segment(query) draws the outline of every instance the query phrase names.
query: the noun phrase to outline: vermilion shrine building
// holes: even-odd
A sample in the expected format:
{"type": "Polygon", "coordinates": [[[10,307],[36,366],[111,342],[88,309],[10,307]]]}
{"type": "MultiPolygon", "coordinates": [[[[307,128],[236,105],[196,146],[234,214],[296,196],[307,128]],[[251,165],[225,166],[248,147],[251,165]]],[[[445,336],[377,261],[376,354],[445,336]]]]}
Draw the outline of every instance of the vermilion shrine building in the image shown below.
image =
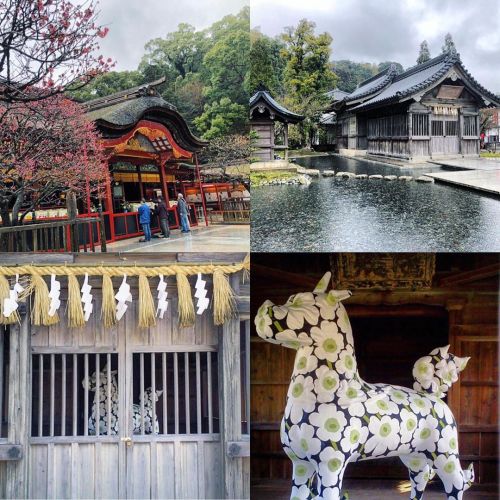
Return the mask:
{"type": "MultiPolygon", "coordinates": [[[[103,217],[107,241],[113,241],[141,234],[137,211],[142,197],[151,205],[161,195],[169,208],[170,228],[180,227],[175,206],[178,192],[182,193],[190,206],[190,220],[192,225],[207,221],[207,211],[223,211],[223,201],[230,198],[232,191],[240,191],[230,183],[201,183],[197,154],[208,144],[192,134],[184,118],[175,107],[161,98],[156,88],[165,80],[161,79],[154,82],[83,103],[86,114],[96,125],[102,137],[106,152],[109,156],[108,165],[109,169],[103,202],[103,217]]],[[[79,203],[79,217],[94,216],[98,203],[87,194],[79,203]]],[[[158,222],[155,216],[152,221],[152,230],[158,229],[158,222]]]]}

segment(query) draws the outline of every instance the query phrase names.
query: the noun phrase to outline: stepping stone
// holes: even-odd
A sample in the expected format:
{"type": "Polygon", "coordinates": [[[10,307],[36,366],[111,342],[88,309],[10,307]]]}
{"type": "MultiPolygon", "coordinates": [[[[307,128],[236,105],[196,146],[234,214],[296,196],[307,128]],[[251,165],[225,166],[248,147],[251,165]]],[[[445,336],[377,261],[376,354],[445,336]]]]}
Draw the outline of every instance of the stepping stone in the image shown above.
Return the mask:
{"type": "Polygon", "coordinates": [[[402,181],[406,181],[406,182],[414,180],[412,176],[400,176],[399,175],[398,180],[402,181]]]}
{"type": "Polygon", "coordinates": [[[368,175],[366,174],[358,174],[354,176],[356,177],[354,178],[359,179],[368,179],[368,175]]]}
{"type": "Polygon", "coordinates": [[[322,173],[323,177],[330,177],[335,176],[335,171],[333,170],[323,170],[322,173]]]}
{"type": "Polygon", "coordinates": [[[384,180],[391,181],[397,180],[397,176],[395,175],[386,175],[385,177],[384,175],[384,180]]]}
{"type": "Polygon", "coordinates": [[[426,176],[424,175],[421,176],[415,179],[417,182],[432,183],[434,182],[434,179],[426,176]]]}
{"type": "Polygon", "coordinates": [[[355,177],[355,174],[350,172],[338,172],[336,175],[336,177],[348,178],[350,179],[355,177]]]}
{"type": "Polygon", "coordinates": [[[383,179],[383,176],[378,174],[374,174],[376,175],[371,175],[370,174],[369,179],[383,179]]]}

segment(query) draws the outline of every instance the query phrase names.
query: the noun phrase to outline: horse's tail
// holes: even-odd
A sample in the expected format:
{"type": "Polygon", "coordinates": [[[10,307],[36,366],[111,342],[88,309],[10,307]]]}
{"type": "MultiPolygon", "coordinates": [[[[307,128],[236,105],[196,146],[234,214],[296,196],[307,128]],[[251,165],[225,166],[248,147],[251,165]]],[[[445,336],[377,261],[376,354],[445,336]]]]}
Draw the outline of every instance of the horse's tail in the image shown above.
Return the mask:
{"type": "Polygon", "coordinates": [[[466,357],[461,358],[448,352],[450,345],[435,349],[427,356],[422,357],[415,362],[413,369],[413,376],[415,381],[413,385],[414,389],[420,392],[425,392],[440,398],[444,397],[451,385],[457,381],[459,373],[464,370],[470,358],[466,357]]]}

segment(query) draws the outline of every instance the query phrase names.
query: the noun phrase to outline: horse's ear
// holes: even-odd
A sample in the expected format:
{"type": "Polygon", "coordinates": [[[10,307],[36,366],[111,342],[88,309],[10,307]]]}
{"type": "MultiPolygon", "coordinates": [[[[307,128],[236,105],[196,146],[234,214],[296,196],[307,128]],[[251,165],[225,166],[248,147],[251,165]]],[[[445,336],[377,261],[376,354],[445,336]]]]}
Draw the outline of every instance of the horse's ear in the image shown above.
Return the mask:
{"type": "Polygon", "coordinates": [[[330,284],[331,276],[331,272],[329,271],[324,274],[324,275],[318,283],[313,291],[313,293],[325,293],[327,289],[330,284]]]}

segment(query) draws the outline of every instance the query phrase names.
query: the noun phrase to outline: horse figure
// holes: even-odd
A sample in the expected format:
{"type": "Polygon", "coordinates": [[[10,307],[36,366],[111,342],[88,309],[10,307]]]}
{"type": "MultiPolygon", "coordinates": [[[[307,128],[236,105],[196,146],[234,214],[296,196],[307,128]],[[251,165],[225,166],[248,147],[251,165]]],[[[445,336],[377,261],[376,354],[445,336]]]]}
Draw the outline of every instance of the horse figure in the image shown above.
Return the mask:
{"type": "MultiPolygon", "coordinates": [[[[108,375],[107,366],[105,366],[99,375],[99,386],[97,389],[97,376],[95,371],[90,377],[82,379],[82,384],[88,391],[95,392],[91,413],[88,419],[88,431],[89,435],[97,435],[97,421],[99,424],[99,435],[107,435],[108,415],[108,375]]],[[[144,391],[144,434],[159,434],[159,424],[156,414],[153,426],[153,407],[158,401],[164,390],[156,390],[154,396],[151,386],[144,391]]],[[[118,407],[118,391],[117,370],[111,370],[109,393],[110,395],[110,435],[117,435],[119,432],[118,417],[119,412],[118,407]]],[[[133,434],[140,434],[142,429],[141,410],[140,404],[132,403],[132,412],[133,434]]]]}
{"type": "Polygon", "coordinates": [[[351,296],[349,291],[327,290],[332,275],[328,271],[313,291],[292,295],[283,306],[275,305],[268,300],[260,307],[255,320],[258,335],[267,341],[297,350],[284,416],[281,423],[281,440],[286,453],[293,463],[292,499],[340,500],[343,476],[349,462],[398,456],[408,469],[411,485],[411,499],[418,500],[422,498],[427,482],[437,473],[443,483],[448,500],[460,500],[474,480],[473,464],[463,471],[458,458],[457,426],[451,410],[441,399],[466,365],[470,358],[459,358],[447,353],[447,347],[437,349],[416,362],[413,372],[415,379],[414,389],[384,384],[370,384],[362,380],[357,371],[352,332],[348,316],[342,301],[351,296]]]}

